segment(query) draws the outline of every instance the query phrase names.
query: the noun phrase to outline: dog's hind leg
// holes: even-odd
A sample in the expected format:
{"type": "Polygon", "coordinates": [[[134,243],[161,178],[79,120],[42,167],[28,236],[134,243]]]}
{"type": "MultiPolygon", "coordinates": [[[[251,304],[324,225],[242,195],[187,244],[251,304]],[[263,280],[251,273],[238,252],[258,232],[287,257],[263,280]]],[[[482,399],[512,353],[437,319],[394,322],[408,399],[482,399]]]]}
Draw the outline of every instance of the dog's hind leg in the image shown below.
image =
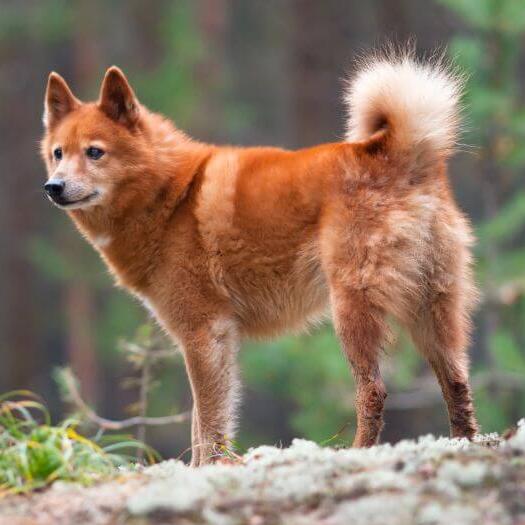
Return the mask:
{"type": "Polygon", "coordinates": [[[334,323],[336,331],[344,352],[350,363],[356,382],[356,400],[357,428],[353,445],[357,447],[368,447],[377,443],[383,424],[383,410],[386,392],[379,368],[379,354],[385,337],[386,327],[384,321],[384,311],[370,303],[367,298],[365,290],[350,290],[340,285],[332,289],[332,304],[334,323]]]}
{"type": "Polygon", "coordinates": [[[475,416],[471,389],[468,377],[468,361],[467,348],[469,337],[469,321],[467,312],[456,292],[437,294],[434,299],[423,306],[417,319],[410,328],[414,342],[419,350],[428,360],[439,381],[448,410],[450,425],[451,436],[472,438],[479,431],[475,416]]]}

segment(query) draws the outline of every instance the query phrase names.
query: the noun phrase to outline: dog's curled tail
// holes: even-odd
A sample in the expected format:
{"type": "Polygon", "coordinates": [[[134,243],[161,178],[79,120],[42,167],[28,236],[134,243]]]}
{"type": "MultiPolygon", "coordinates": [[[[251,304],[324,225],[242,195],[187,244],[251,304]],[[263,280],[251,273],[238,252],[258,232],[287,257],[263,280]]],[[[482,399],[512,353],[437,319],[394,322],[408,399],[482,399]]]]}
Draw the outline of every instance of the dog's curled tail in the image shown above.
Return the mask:
{"type": "MultiPolygon", "coordinates": [[[[348,105],[349,114],[347,140],[354,142],[370,141],[381,143],[387,154],[396,152],[415,161],[419,168],[427,167],[450,156],[456,144],[459,131],[460,117],[459,103],[463,88],[463,77],[447,66],[442,58],[419,62],[411,51],[400,53],[388,53],[363,60],[355,78],[349,82],[345,94],[345,100],[348,105]]],[[[377,147],[370,150],[377,151],[377,147]]]]}

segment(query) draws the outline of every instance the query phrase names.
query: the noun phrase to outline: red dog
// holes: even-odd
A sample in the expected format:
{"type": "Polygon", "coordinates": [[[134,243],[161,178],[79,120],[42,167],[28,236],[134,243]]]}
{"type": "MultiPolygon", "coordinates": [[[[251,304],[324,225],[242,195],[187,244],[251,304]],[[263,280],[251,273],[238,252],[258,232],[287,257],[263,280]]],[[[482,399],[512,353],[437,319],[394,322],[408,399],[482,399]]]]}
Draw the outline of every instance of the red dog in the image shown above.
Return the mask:
{"type": "Polygon", "coordinates": [[[251,148],[223,147],[195,142],[160,115],[151,112],[139,103],[122,72],[114,66],[107,71],[97,103],[80,103],[57,73],[50,74],[45,100],[45,136],[41,145],[49,176],[45,189],[52,202],[67,212],[81,232],[99,252],[120,284],[142,300],[182,348],[193,393],[192,462],[195,466],[209,461],[219,445],[227,445],[233,434],[240,392],[236,356],[243,337],[272,337],[289,330],[301,330],[330,311],[343,349],[353,369],[357,385],[357,420],[356,447],[376,444],[381,429],[385,389],[378,366],[380,350],[387,340],[389,315],[406,327],[437,375],[448,407],[452,435],[471,438],[477,430],[468,378],[469,315],[477,294],[472,280],[470,247],[473,242],[469,223],[455,204],[446,175],[446,164],[456,140],[461,82],[440,65],[418,62],[409,55],[371,59],[358,73],[346,92],[349,114],[347,141],[295,151],[264,147],[251,148]]]}

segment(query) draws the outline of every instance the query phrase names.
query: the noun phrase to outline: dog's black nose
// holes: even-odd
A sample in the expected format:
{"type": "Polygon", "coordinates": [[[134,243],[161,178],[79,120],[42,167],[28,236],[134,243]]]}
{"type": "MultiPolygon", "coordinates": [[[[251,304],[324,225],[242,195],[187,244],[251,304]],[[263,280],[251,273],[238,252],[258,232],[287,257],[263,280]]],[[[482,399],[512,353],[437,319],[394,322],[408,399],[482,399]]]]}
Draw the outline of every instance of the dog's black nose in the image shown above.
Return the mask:
{"type": "Polygon", "coordinates": [[[53,179],[44,184],[44,188],[46,192],[51,198],[56,199],[62,195],[65,187],[65,182],[60,179],[53,179]]]}

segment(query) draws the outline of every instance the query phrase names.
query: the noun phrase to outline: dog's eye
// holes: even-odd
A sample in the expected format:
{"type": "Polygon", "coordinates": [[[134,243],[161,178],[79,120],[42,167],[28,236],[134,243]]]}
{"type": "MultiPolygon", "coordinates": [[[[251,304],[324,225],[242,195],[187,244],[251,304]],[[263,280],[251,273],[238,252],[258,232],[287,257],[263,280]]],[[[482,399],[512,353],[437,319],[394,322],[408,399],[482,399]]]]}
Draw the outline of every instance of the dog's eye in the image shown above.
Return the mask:
{"type": "Polygon", "coordinates": [[[62,148],[58,147],[53,150],[53,155],[56,160],[61,160],[63,155],[62,150],[62,148]]]}
{"type": "Polygon", "coordinates": [[[87,147],[86,154],[90,159],[97,160],[101,158],[104,154],[105,152],[101,149],[93,146],[88,148],[87,147]]]}

